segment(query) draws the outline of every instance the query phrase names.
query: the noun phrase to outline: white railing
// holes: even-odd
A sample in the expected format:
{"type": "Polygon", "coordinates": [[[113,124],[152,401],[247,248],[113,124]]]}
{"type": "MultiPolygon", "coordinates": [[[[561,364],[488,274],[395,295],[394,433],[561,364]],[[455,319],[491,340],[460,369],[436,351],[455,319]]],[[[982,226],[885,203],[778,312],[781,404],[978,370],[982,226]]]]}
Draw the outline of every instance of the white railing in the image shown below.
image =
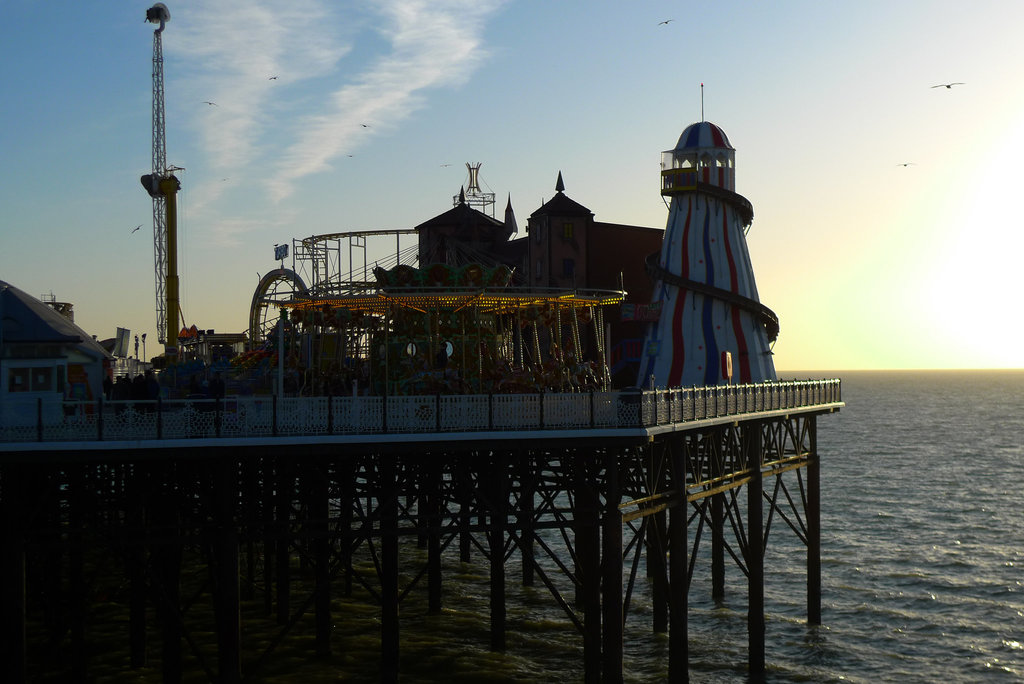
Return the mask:
{"type": "Polygon", "coordinates": [[[837,404],[841,402],[841,382],[836,379],[727,386],[581,393],[404,396],[396,397],[310,397],[280,398],[269,396],[231,397],[221,400],[182,400],[67,402],[59,400],[8,398],[0,402],[0,442],[110,441],[191,438],[231,438],[300,435],[357,435],[387,433],[420,433],[648,427],[767,412],[837,404]]]}

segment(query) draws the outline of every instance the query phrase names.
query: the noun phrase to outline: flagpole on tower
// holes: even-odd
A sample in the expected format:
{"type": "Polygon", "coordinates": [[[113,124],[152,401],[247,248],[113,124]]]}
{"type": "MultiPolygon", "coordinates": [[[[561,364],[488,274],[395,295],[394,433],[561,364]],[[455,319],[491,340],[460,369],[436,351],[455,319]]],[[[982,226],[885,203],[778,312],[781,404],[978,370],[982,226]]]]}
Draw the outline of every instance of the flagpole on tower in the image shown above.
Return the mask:
{"type": "Polygon", "coordinates": [[[705,121],[704,114],[704,85],[701,81],[700,87],[701,101],[701,122],[705,121]]]}

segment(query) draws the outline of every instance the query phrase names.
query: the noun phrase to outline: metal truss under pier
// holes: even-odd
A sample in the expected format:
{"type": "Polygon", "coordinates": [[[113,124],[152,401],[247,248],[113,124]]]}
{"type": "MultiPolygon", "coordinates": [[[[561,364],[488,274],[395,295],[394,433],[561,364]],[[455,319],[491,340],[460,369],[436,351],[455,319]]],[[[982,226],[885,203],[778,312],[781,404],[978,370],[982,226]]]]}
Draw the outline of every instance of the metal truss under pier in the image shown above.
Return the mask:
{"type": "Polygon", "coordinates": [[[687,594],[694,574],[709,572],[716,600],[724,594],[726,559],[740,568],[748,585],[749,672],[754,681],[765,672],[764,559],[770,531],[796,535],[807,549],[807,621],[821,623],[819,455],[817,449],[817,419],[844,406],[837,393],[802,406],[678,421],[652,420],[643,428],[445,434],[436,440],[389,435],[247,440],[193,439],[186,450],[177,440],[121,442],[4,444],[0,452],[0,506],[2,510],[2,654],[8,681],[83,680],[157,666],[164,681],[245,681],[273,666],[286,643],[312,657],[338,654],[332,626],[349,619],[332,599],[357,594],[367,597],[380,624],[379,678],[398,680],[402,643],[399,609],[418,593],[428,613],[442,613],[446,583],[459,582],[441,561],[485,559],[489,570],[489,648],[505,651],[509,582],[544,588],[582,639],[584,680],[614,682],[623,678],[623,637],[626,627],[668,633],[668,680],[688,681],[687,594]],[[652,610],[640,618],[630,605],[640,581],[651,586],[652,610]],[[96,634],[114,631],[123,653],[95,654],[96,634]],[[710,545],[710,568],[696,562],[701,542],[710,545]],[[261,630],[269,638],[244,638],[261,630]]]}

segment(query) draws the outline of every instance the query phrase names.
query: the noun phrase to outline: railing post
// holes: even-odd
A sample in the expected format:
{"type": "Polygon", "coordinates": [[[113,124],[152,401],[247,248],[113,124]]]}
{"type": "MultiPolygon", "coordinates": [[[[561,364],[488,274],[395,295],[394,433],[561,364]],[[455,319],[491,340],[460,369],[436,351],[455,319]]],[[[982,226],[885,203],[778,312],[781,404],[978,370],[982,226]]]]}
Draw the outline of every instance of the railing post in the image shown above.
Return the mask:
{"type": "Polygon", "coordinates": [[[103,441],[103,401],[102,396],[97,399],[97,441],[103,441]]]}
{"type": "Polygon", "coordinates": [[[589,392],[590,396],[589,399],[590,421],[590,426],[592,430],[595,426],[595,396],[594,389],[590,388],[589,392]]]}
{"type": "Polygon", "coordinates": [[[222,401],[220,397],[216,397],[215,400],[215,421],[214,419],[215,435],[217,438],[221,438],[222,428],[222,401]]]}
{"type": "Polygon", "coordinates": [[[328,393],[327,402],[327,419],[328,435],[334,435],[333,414],[333,395],[328,393]]]}
{"type": "Polygon", "coordinates": [[[157,404],[156,408],[157,412],[156,423],[157,435],[157,439],[162,439],[163,435],[162,414],[163,414],[162,399],[159,395],[157,398],[157,404]]]}
{"type": "Polygon", "coordinates": [[[43,438],[42,398],[38,396],[37,401],[37,441],[42,442],[43,438]]]}
{"type": "Polygon", "coordinates": [[[539,398],[539,425],[540,429],[544,429],[544,399],[545,393],[541,390],[539,398]]]}
{"type": "Polygon", "coordinates": [[[388,397],[386,389],[386,382],[385,385],[385,391],[382,397],[382,432],[387,434],[388,430],[388,397]]]}
{"type": "Polygon", "coordinates": [[[493,393],[488,393],[488,429],[493,431],[494,423],[493,418],[494,414],[494,410],[493,393]]]}
{"type": "Polygon", "coordinates": [[[272,436],[278,436],[278,395],[274,394],[272,398],[272,436]]]}
{"type": "Polygon", "coordinates": [[[435,428],[437,432],[441,432],[441,426],[442,422],[441,417],[441,408],[440,393],[435,393],[435,428]]]}

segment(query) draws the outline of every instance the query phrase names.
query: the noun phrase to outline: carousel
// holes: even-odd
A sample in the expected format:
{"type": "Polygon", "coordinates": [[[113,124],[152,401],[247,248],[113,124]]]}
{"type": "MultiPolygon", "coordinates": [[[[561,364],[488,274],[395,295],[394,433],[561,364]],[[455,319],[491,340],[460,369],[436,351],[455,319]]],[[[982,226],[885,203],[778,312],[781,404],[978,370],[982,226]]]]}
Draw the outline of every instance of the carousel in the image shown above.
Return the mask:
{"type": "Polygon", "coordinates": [[[606,391],[610,386],[603,308],[622,302],[622,291],[571,291],[513,286],[513,271],[508,266],[473,263],[457,267],[438,263],[419,268],[406,264],[371,269],[374,279],[361,290],[353,288],[334,294],[303,289],[275,302],[280,312],[279,324],[267,336],[267,345],[285,349],[286,389],[307,395],[346,394],[395,395],[606,391]]]}

